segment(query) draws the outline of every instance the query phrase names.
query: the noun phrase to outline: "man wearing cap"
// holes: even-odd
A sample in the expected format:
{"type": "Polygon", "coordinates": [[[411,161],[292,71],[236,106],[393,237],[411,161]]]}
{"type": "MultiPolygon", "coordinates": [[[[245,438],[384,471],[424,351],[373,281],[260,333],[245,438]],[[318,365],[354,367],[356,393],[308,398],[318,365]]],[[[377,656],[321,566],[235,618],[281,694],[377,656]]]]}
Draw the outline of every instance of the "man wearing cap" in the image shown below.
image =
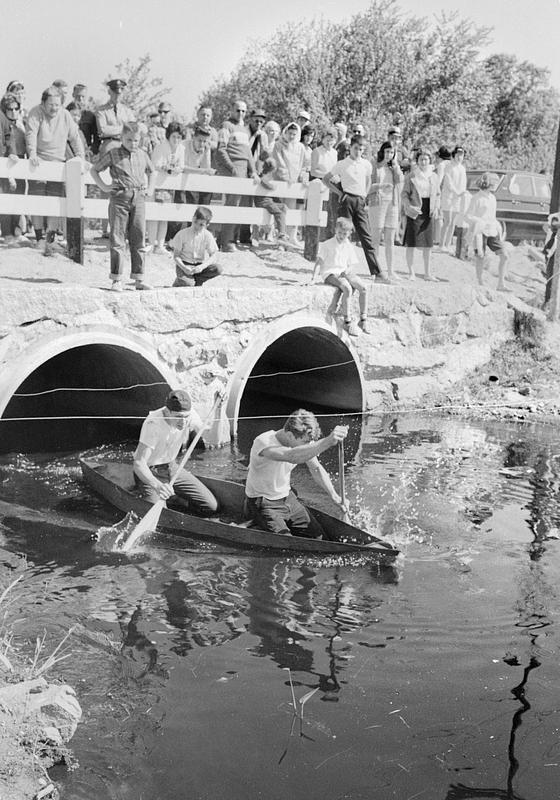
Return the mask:
{"type": "MultiPolygon", "coordinates": [[[[116,78],[107,81],[109,100],[97,109],[96,120],[100,144],[98,153],[100,158],[109,151],[120,146],[123,124],[135,121],[135,116],[133,111],[121,102],[122,93],[127,84],[125,80],[116,78]]],[[[102,219],[102,237],[107,238],[108,233],[108,220],[102,219]]],[[[109,194],[101,194],[104,199],[108,198],[109,194]]]]}
{"type": "Polygon", "coordinates": [[[169,482],[176,469],[176,461],[182,447],[186,446],[192,433],[196,434],[203,429],[203,423],[197,412],[193,409],[190,396],[185,390],[174,390],[169,393],[164,406],[149,413],[142,426],[138,444],[133,457],[133,468],[136,484],[146,499],[154,504],[160,500],[172,500],[172,504],[180,507],[184,510],[204,516],[216,513],[218,506],[216,498],[199,479],[183,468],[170,487],[169,482]]]}
{"type": "Polygon", "coordinates": [[[297,124],[302,128],[306,125],[310,124],[311,118],[309,114],[306,110],[302,109],[298,111],[298,114],[296,120],[297,124]]]}
{"type": "Polygon", "coordinates": [[[172,120],[172,109],[169,103],[165,101],[161,101],[158,105],[159,123],[160,129],[160,133],[161,141],[165,140],[165,134],[168,126],[172,120]]]}
{"type": "Polygon", "coordinates": [[[388,140],[391,144],[395,153],[395,158],[402,171],[406,172],[410,170],[410,156],[407,150],[403,147],[402,142],[403,139],[401,129],[398,125],[392,125],[388,131],[388,140]]]}
{"type": "Polygon", "coordinates": [[[106,82],[109,94],[109,100],[97,109],[96,119],[99,137],[101,142],[99,150],[100,157],[108,151],[120,146],[123,124],[135,121],[135,116],[133,111],[121,102],[122,93],[127,84],[124,79],[112,79],[106,82]]]}
{"type": "MultiPolygon", "coordinates": [[[[265,159],[269,156],[268,149],[268,138],[264,131],[264,125],[266,121],[266,114],[263,108],[256,108],[251,111],[248,122],[249,132],[249,143],[255,166],[255,172],[256,176],[261,176],[265,159]]],[[[251,232],[251,227],[248,225],[241,225],[239,232],[239,240],[241,244],[251,244],[252,239],[251,232]]],[[[241,207],[254,207],[254,197],[246,195],[241,198],[241,207]]]]}

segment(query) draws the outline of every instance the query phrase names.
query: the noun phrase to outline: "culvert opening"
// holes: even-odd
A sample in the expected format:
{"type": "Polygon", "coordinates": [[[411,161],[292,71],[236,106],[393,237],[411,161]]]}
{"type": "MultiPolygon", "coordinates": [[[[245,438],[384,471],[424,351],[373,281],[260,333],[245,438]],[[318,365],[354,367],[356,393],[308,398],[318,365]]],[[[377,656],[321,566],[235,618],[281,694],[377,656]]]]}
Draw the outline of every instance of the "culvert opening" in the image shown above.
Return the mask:
{"type": "Polygon", "coordinates": [[[247,454],[256,435],[268,429],[281,427],[284,418],[296,408],[303,407],[319,415],[322,429],[326,434],[335,423],[351,424],[351,435],[347,443],[351,451],[358,447],[363,397],[360,373],[351,352],[341,339],[330,331],[310,326],[295,329],[280,336],[264,351],[255,364],[246,382],[239,406],[237,432],[238,448],[247,454]],[[340,417],[344,413],[361,415],[354,420],[350,416],[340,417]]]}
{"type": "Polygon", "coordinates": [[[20,385],[5,408],[0,425],[0,452],[44,452],[79,450],[105,443],[123,441],[137,436],[143,419],[149,411],[163,405],[169,386],[159,370],[141,354],[116,345],[94,343],[68,349],[46,361],[33,371],[20,385]]]}

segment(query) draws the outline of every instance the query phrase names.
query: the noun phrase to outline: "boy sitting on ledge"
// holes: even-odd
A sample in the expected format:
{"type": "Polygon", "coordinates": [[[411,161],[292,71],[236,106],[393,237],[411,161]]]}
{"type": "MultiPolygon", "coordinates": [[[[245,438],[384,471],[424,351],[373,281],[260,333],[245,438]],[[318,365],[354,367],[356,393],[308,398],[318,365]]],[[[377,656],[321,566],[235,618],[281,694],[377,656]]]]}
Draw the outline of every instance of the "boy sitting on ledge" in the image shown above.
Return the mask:
{"type": "Polygon", "coordinates": [[[209,280],[221,274],[223,270],[215,257],[218,249],[215,237],[206,229],[212,218],[212,212],[207,207],[198,207],[194,213],[191,227],[180,229],[171,242],[176,269],[176,278],[172,287],[187,287],[200,286],[209,280]]]}
{"type": "Polygon", "coordinates": [[[319,276],[323,279],[324,283],[334,286],[337,290],[330,308],[335,310],[342,293],[341,309],[344,317],[344,328],[350,336],[359,336],[359,328],[350,316],[350,303],[354,290],[359,292],[360,320],[359,325],[364,333],[368,333],[367,320],[367,308],[368,304],[367,287],[354,272],[355,268],[360,264],[356,249],[349,240],[353,227],[349,219],[340,216],[336,222],[334,237],[323,242],[319,246],[319,252],[312,276],[311,283],[316,283],[319,276]]]}

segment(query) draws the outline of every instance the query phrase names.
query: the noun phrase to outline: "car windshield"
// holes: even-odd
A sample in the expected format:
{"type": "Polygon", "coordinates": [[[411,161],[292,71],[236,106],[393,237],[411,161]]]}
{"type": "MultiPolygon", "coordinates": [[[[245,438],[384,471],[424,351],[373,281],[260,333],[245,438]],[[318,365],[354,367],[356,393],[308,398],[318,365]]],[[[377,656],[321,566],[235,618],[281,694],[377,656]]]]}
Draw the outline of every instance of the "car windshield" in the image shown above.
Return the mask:
{"type": "Polygon", "coordinates": [[[534,180],[536,192],[538,198],[543,200],[550,201],[551,195],[551,189],[549,180],[544,176],[535,176],[534,180]]]}
{"type": "Polygon", "coordinates": [[[509,189],[512,195],[519,196],[521,195],[526,196],[532,196],[534,192],[532,177],[529,175],[523,175],[517,174],[512,177],[510,181],[509,189]]]}

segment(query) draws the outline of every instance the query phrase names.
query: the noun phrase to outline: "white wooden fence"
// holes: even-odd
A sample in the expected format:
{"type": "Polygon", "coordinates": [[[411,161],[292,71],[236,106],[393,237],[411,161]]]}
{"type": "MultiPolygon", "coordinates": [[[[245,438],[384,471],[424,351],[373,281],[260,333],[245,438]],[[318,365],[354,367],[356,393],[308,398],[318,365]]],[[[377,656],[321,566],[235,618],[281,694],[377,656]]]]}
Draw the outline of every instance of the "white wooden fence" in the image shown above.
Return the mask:
{"type": "MultiPolygon", "coordinates": [[[[329,192],[321,181],[315,180],[308,184],[276,182],[272,193],[250,179],[202,175],[187,172],[173,177],[164,172],[157,172],[156,189],[162,189],[212,193],[214,202],[209,204],[213,214],[213,222],[220,223],[266,225],[270,223],[270,214],[262,208],[231,206],[215,203],[222,195],[271,196],[281,199],[304,200],[302,208],[287,209],[286,225],[296,225],[304,228],[304,256],[310,260],[316,259],[320,228],[326,226],[327,216],[322,204],[329,192]]],[[[0,178],[12,177],[17,180],[51,181],[65,183],[65,197],[49,197],[17,194],[13,192],[0,194],[0,214],[17,214],[62,217],[66,217],[69,256],[83,265],[84,220],[90,218],[108,218],[108,199],[86,198],[86,186],[95,183],[78,157],[64,163],[42,161],[38,167],[33,167],[29,160],[19,159],[16,163],[7,158],[0,158],[0,178]]],[[[191,221],[196,205],[147,201],[146,206],[146,220],[191,221]]],[[[102,173],[102,177],[109,182],[109,173],[102,173]]]]}

